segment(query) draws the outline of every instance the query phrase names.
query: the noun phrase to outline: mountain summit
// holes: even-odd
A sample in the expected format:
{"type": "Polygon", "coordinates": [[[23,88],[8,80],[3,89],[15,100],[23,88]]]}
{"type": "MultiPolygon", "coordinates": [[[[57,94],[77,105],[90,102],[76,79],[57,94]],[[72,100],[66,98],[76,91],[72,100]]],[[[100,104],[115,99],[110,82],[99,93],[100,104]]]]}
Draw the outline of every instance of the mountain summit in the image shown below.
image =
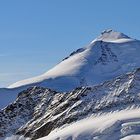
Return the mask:
{"type": "Polygon", "coordinates": [[[104,30],[101,34],[98,39],[100,40],[104,40],[102,41],[107,40],[111,40],[109,41],[120,39],[129,39],[131,38],[126,35],[122,33],[115,31],[111,30],[113,29],[107,29],[109,30],[104,30]]]}
{"type": "Polygon", "coordinates": [[[8,87],[9,89],[24,87],[37,85],[38,86],[48,87],[54,90],[61,91],[61,92],[70,91],[77,87],[81,86],[90,85],[90,86],[96,84],[109,80],[127,72],[131,71],[139,67],[140,67],[140,54],[139,56],[140,50],[140,41],[133,39],[122,33],[114,31],[110,29],[102,32],[101,35],[91,42],[87,47],[79,49],[71,54],[61,62],[53,68],[40,76],[20,81],[13,84],[8,87]]]}

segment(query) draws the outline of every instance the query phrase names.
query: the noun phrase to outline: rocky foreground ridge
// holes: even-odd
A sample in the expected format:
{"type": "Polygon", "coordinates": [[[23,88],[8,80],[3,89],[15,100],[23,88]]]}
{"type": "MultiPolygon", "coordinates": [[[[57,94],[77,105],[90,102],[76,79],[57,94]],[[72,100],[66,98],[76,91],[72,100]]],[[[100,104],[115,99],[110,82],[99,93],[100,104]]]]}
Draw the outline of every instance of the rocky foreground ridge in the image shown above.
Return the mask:
{"type": "Polygon", "coordinates": [[[0,139],[4,139],[6,136],[15,135],[24,135],[24,137],[28,137],[34,140],[41,137],[46,136],[53,130],[60,127],[67,125],[92,115],[98,115],[104,113],[111,112],[128,109],[129,108],[140,108],[140,69],[136,70],[131,72],[123,75],[114,79],[95,86],[87,87],[81,87],[77,88],[71,92],[67,92],[63,93],[57,92],[50,89],[39,87],[31,87],[19,93],[17,99],[6,107],[0,111],[0,139]]]}

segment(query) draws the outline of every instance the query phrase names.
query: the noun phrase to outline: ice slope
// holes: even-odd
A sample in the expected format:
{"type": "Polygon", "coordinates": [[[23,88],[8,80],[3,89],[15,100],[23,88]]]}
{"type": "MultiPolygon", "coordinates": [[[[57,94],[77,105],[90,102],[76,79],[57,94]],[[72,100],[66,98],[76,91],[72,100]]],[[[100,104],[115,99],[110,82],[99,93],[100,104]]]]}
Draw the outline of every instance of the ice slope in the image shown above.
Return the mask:
{"type": "Polygon", "coordinates": [[[7,88],[11,89],[19,87],[25,87],[28,85],[34,85],[46,87],[62,92],[65,91],[69,91],[77,87],[87,85],[92,85],[100,83],[113,78],[117,76],[133,70],[139,67],[140,67],[140,41],[131,38],[122,33],[111,30],[106,30],[101,33],[101,35],[94,40],[87,46],[84,48],[79,49],[71,54],[70,56],[66,58],[60,63],[50,70],[40,76],[20,81],[13,84],[7,88]]]}
{"type": "Polygon", "coordinates": [[[134,109],[132,110],[128,110],[117,112],[107,114],[100,116],[87,118],[74,123],[68,126],[62,128],[56,129],[53,131],[47,136],[39,139],[40,140],[139,140],[140,138],[140,109],[134,109]]]}

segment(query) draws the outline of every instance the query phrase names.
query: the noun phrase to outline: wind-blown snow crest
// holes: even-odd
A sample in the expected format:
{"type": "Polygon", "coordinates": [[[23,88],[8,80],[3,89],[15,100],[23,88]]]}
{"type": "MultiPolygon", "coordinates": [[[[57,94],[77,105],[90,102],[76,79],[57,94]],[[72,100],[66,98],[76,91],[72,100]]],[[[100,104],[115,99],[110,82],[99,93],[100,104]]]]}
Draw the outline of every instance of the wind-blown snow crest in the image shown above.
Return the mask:
{"type": "MultiPolygon", "coordinates": [[[[135,109],[131,110],[125,110],[117,112],[110,113],[104,114],[100,116],[94,116],[75,122],[72,124],[61,127],[54,130],[47,136],[39,139],[37,140],[139,140],[140,138],[140,131],[139,133],[140,125],[140,109],[135,109]]],[[[19,135],[15,136],[8,137],[4,140],[30,140],[30,138],[25,138],[22,136],[17,136],[19,135]]]]}
{"type": "Polygon", "coordinates": [[[140,109],[135,109],[133,110],[128,110],[117,112],[107,114],[100,116],[87,118],[74,123],[68,126],[61,128],[57,129],[53,131],[47,136],[39,139],[40,140],[55,140],[59,139],[66,140],[139,140],[140,136],[140,131],[139,133],[140,125],[140,109]]]}

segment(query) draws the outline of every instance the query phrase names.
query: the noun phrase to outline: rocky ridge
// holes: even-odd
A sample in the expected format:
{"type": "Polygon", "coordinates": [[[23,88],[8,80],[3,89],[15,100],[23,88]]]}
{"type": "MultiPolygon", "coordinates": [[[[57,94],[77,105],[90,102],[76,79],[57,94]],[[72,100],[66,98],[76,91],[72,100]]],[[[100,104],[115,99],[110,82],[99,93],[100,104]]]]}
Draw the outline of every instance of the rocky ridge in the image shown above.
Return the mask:
{"type": "Polygon", "coordinates": [[[134,71],[121,76],[114,79],[95,86],[89,87],[81,87],[77,88],[71,92],[60,93],[47,88],[37,87],[32,87],[25,90],[20,93],[19,94],[16,100],[5,108],[0,111],[0,135],[1,139],[9,135],[24,135],[24,137],[28,137],[32,139],[36,139],[47,135],[53,130],[60,127],[67,125],[92,115],[99,115],[103,113],[118,111],[133,108],[140,108],[140,68],[134,71]]]}

